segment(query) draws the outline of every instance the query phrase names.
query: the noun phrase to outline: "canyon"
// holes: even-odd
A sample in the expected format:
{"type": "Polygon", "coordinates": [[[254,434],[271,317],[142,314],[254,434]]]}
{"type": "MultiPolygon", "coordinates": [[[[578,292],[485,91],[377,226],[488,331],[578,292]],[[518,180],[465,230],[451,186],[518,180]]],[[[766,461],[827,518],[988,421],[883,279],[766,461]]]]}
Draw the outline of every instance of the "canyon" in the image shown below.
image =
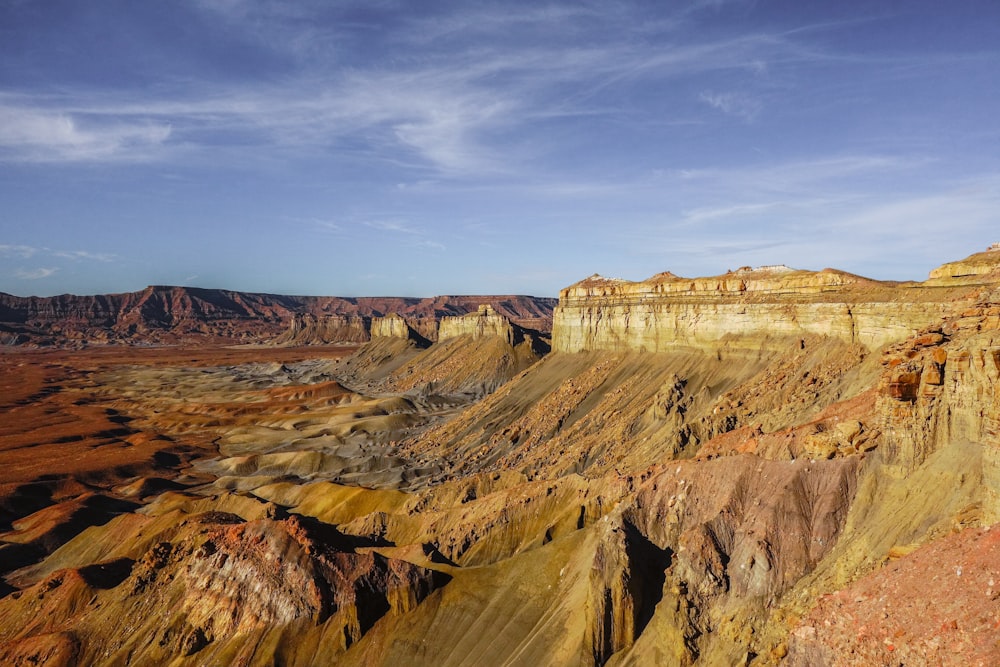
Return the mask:
{"type": "Polygon", "coordinates": [[[269,296],[166,287],[107,297],[0,298],[0,367],[0,663],[19,665],[329,665],[986,665],[1000,662],[1000,559],[996,547],[1000,497],[1000,252],[991,250],[940,266],[923,282],[882,282],[830,269],[745,268],[710,278],[682,278],[666,272],[639,283],[593,275],[548,300],[531,297],[448,297],[376,300],[269,296]]]}
{"type": "Polygon", "coordinates": [[[520,326],[544,332],[551,330],[551,315],[556,299],[519,296],[440,296],[429,298],[383,297],[354,298],[274,295],[188,287],[150,286],[139,292],[92,296],[18,297],[0,292],[0,344],[39,347],[82,347],[86,345],[116,343],[133,345],[194,343],[272,343],[285,345],[355,343],[370,340],[371,319],[391,314],[400,315],[412,329],[431,341],[436,339],[439,319],[473,312],[486,303],[520,326]]]}

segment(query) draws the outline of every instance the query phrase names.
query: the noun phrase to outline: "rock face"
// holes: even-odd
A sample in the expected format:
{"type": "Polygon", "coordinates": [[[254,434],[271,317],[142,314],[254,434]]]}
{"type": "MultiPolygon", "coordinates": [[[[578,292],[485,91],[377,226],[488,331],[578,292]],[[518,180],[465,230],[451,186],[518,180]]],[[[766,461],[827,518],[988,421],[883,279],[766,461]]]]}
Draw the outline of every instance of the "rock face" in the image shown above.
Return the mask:
{"type": "MultiPolygon", "coordinates": [[[[147,545],[134,543],[129,554],[95,564],[58,570],[24,593],[7,617],[0,652],[4,664],[29,664],[37,652],[37,643],[20,638],[51,635],[76,614],[84,619],[66,652],[73,656],[69,664],[166,663],[176,656],[194,656],[201,664],[248,664],[256,644],[271,628],[304,622],[316,625],[317,642],[330,657],[356,642],[385,614],[405,614],[449,577],[373,553],[357,553],[341,535],[318,535],[295,517],[282,521],[265,518],[248,521],[233,513],[204,512],[175,523],[147,545]],[[140,627],[119,623],[122,611],[140,627]],[[125,605],[107,605],[115,597],[125,605]]],[[[158,525],[156,519],[145,522],[149,528],[158,525]]],[[[295,649],[289,646],[284,652],[294,655],[295,649]]]]}
{"type": "Polygon", "coordinates": [[[1000,270],[1000,242],[991,245],[986,251],[972,255],[964,260],[947,263],[930,272],[930,281],[939,284],[946,284],[954,282],[967,281],[995,274],[1000,270]]]}
{"type": "Polygon", "coordinates": [[[442,318],[439,327],[438,340],[442,341],[459,336],[468,335],[475,339],[490,336],[499,338],[506,341],[509,345],[514,345],[514,330],[509,320],[496,312],[491,305],[486,304],[479,306],[477,312],[462,316],[442,318]]]}
{"type": "Polygon", "coordinates": [[[95,296],[19,297],[0,293],[0,345],[79,347],[92,344],[173,344],[190,341],[302,344],[368,341],[370,319],[398,312],[412,329],[428,340],[436,340],[439,319],[474,312],[481,303],[488,303],[499,313],[527,328],[549,332],[555,299],[524,296],[442,296],[427,298],[368,297],[354,298],[271,295],[185,287],[151,286],[139,292],[95,296]]]}
{"type": "Polygon", "coordinates": [[[279,345],[304,345],[342,343],[362,343],[370,340],[369,323],[372,319],[358,316],[324,315],[319,316],[309,313],[293,314],[288,330],[273,341],[279,345]]]}
{"type": "Polygon", "coordinates": [[[361,382],[381,391],[405,392],[420,391],[452,395],[459,394],[480,396],[491,392],[539,360],[549,349],[548,342],[537,332],[524,329],[497,312],[489,304],[482,304],[475,313],[443,318],[435,342],[431,344],[408,326],[404,319],[396,315],[373,319],[372,325],[372,342],[363,346],[341,364],[341,371],[353,383],[361,382]]]}
{"type": "Polygon", "coordinates": [[[409,339],[412,338],[414,333],[405,320],[397,314],[391,313],[383,317],[377,317],[372,319],[371,326],[371,338],[383,337],[409,339]]]}
{"type": "Polygon", "coordinates": [[[1000,528],[994,526],[988,529],[968,529],[927,545],[887,565],[883,570],[863,578],[842,591],[824,597],[789,638],[788,667],[828,667],[856,665],[939,665],[953,667],[997,664],[996,631],[1000,575],[1000,528]]]}
{"type": "Polygon", "coordinates": [[[553,349],[557,351],[605,350],[616,351],[636,350],[663,351],[678,347],[710,348],[725,343],[757,349],[770,338],[816,335],[833,337],[873,349],[901,339],[954,311],[956,299],[971,299],[977,285],[988,284],[1000,265],[1000,253],[986,252],[933,271],[928,283],[884,283],[829,269],[817,272],[797,271],[784,266],[739,269],[718,277],[687,279],[666,272],[638,283],[594,275],[561,291],[553,326],[553,349]]]}

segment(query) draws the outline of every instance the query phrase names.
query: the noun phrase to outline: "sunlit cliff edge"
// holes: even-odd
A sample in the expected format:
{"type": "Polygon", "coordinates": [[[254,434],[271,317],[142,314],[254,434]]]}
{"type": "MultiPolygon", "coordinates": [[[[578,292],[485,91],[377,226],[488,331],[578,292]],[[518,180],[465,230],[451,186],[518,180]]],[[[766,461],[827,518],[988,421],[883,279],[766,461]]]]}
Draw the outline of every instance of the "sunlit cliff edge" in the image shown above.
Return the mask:
{"type": "Polygon", "coordinates": [[[705,347],[731,340],[738,345],[757,346],[766,337],[820,335],[876,349],[936,320],[955,308],[955,301],[970,298],[970,288],[995,282],[1000,276],[1000,251],[993,249],[935,269],[924,283],[882,282],[831,269],[816,271],[795,270],[785,266],[745,267],[720,276],[688,279],[664,272],[639,283],[594,275],[562,290],[553,321],[553,349],[558,351],[609,350],[663,351],[680,346],[705,347]]]}

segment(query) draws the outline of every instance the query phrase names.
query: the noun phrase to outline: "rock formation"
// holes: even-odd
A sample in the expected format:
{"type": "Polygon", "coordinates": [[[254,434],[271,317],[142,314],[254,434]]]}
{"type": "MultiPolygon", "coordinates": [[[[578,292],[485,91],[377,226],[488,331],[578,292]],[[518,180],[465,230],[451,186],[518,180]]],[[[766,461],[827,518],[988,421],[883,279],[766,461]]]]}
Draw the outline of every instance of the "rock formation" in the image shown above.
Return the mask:
{"type": "Polygon", "coordinates": [[[553,347],[557,351],[604,350],[620,351],[631,350],[663,351],[680,346],[710,348],[730,341],[736,345],[759,347],[767,338],[815,335],[833,337],[874,349],[907,336],[910,332],[935,322],[954,310],[954,300],[971,294],[970,287],[996,279],[996,254],[982,253],[957,263],[947,264],[931,273],[931,280],[921,284],[880,282],[829,269],[817,272],[793,270],[783,266],[739,269],[717,277],[686,279],[665,272],[640,283],[593,276],[562,290],[553,325],[553,347]]]}
{"type": "Polygon", "coordinates": [[[371,338],[385,337],[407,339],[413,338],[415,332],[410,327],[402,317],[395,313],[391,313],[385,316],[373,318],[371,324],[371,338]]]}
{"type": "Polygon", "coordinates": [[[357,348],[180,348],[61,351],[4,350],[0,357],[0,506],[0,661],[13,664],[560,665],[961,665],[998,663],[1000,485],[1000,253],[991,251],[943,266],[925,283],[883,283],[836,271],[804,272],[781,266],[741,269],[715,278],[683,279],[664,273],[640,284],[594,277],[563,290],[549,355],[494,304],[459,317],[447,311],[434,344],[423,348],[403,332],[409,316],[374,315],[372,340],[357,348]]]}
{"type": "Polygon", "coordinates": [[[496,312],[489,304],[479,305],[477,312],[462,316],[442,318],[439,327],[438,340],[442,341],[459,336],[468,335],[476,339],[491,336],[504,340],[509,344],[514,345],[514,331],[510,321],[496,312]]]}
{"type": "Polygon", "coordinates": [[[985,279],[991,274],[995,275],[998,270],[997,252],[1000,252],[1000,242],[991,245],[986,251],[972,255],[964,260],[947,263],[930,272],[930,282],[937,284],[952,284],[956,282],[965,283],[985,279]]]}
{"type": "Polygon", "coordinates": [[[548,342],[538,332],[524,329],[497,312],[489,304],[482,304],[475,313],[442,318],[436,340],[432,345],[407,326],[401,317],[393,315],[372,320],[373,340],[343,362],[340,370],[355,384],[360,382],[383,391],[431,391],[444,394],[470,394],[479,396],[491,392],[534,363],[549,349],[548,342]]]}
{"type": "Polygon", "coordinates": [[[98,344],[177,344],[182,342],[312,344],[365,341],[371,336],[368,329],[371,318],[398,312],[425,340],[436,340],[439,319],[473,312],[481,303],[488,303],[500,313],[523,326],[545,332],[551,330],[551,315],[556,299],[520,296],[441,296],[429,298],[366,297],[358,298],[286,296],[183,287],[151,286],[139,292],[95,296],[19,297],[0,293],[0,345],[75,347],[98,344]]]}
{"type": "Polygon", "coordinates": [[[303,345],[345,343],[363,343],[370,339],[370,327],[369,322],[375,319],[356,316],[331,315],[319,316],[310,313],[292,314],[288,330],[272,342],[278,345],[303,345]]]}

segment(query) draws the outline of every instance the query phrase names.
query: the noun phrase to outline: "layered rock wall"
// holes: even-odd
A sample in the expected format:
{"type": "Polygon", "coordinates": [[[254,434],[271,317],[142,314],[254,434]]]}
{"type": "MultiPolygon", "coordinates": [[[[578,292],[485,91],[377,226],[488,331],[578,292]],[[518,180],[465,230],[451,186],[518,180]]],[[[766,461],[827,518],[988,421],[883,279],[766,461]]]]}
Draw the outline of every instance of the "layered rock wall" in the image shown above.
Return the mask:
{"type": "Polygon", "coordinates": [[[260,294],[186,287],[151,286],[139,292],[91,296],[21,297],[0,293],[0,343],[39,346],[81,347],[92,344],[176,344],[183,341],[248,342],[272,342],[278,344],[361,342],[369,340],[369,320],[397,312],[411,329],[428,341],[436,340],[440,319],[474,312],[480,304],[489,303],[497,313],[526,328],[548,333],[551,329],[551,315],[556,299],[513,295],[485,296],[440,296],[428,298],[394,297],[360,297],[354,298],[260,294]]]}
{"type": "Polygon", "coordinates": [[[1000,261],[1000,243],[994,243],[984,252],[975,254],[963,260],[947,263],[931,271],[929,278],[931,283],[944,284],[958,280],[965,280],[979,278],[996,272],[1000,261]]]}
{"type": "Polygon", "coordinates": [[[301,345],[338,343],[342,342],[351,343],[357,343],[366,342],[370,339],[368,319],[358,316],[326,315],[315,315],[310,313],[294,314],[288,329],[285,334],[274,340],[275,344],[301,345]]]}
{"type": "Polygon", "coordinates": [[[562,290],[553,323],[553,350],[568,352],[587,350],[633,351],[664,351],[680,347],[709,348],[724,344],[737,348],[759,349],[774,337],[828,336],[874,349],[901,340],[975,300],[976,290],[999,279],[1000,252],[978,254],[957,264],[958,268],[936,270],[932,275],[948,276],[947,280],[934,279],[924,283],[898,283],[880,282],[829,269],[817,272],[797,271],[784,266],[739,269],[719,277],[687,279],[665,272],[640,283],[594,276],[562,290]]]}
{"type": "Polygon", "coordinates": [[[412,330],[404,319],[396,313],[391,313],[384,317],[376,317],[371,320],[371,338],[384,337],[409,339],[412,335],[412,330]]]}
{"type": "Polygon", "coordinates": [[[455,317],[446,317],[441,320],[438,333],[438,340],[442,341],[464,335],[468,335],[474,338],[491,337],[497,337],[503,339],[510,345],[514,345],[514,330],[510,320],[496,312],[491,305],[481,305],[476,313],[455,317]]]}

